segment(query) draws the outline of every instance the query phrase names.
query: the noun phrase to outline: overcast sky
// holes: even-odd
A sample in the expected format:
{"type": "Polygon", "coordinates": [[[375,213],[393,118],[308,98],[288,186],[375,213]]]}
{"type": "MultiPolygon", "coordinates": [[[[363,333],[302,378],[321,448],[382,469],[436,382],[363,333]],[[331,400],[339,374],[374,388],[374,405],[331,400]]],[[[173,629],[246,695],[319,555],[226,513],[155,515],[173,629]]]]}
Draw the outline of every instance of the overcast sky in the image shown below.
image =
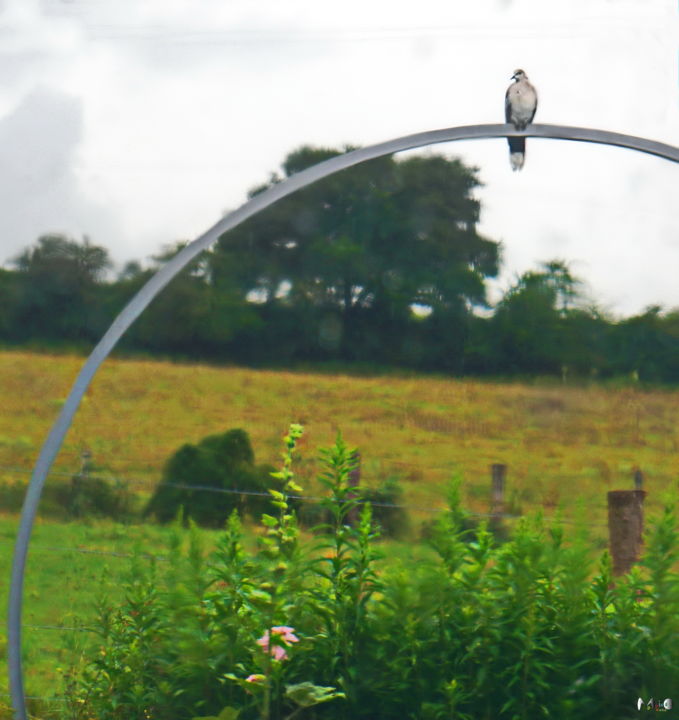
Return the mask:
{"type": "MultiPolygon", "coordinates": [[[[679,16],[675,0],[476,0],[465,2],[446,0],[325,0],[0,0],[0,263],[5,263],[46,232],[59,232],[107,246],[117,264],[133,259],[143,260],[174,240],[193,239],[246,199],[247,189],[266,180],[290,151],[303,143],[327,146],[366,145],[421,131],[465,124],[503,122],[504,93],[514,68],[524,68],[540,93],[537,122],[584,126],[631,134],[679,145],[679,16]]],[[[574,271],[588,282],[590,297],[613,314],[628,315],[655,303],[679,307],[679,165],[628,150],[555,140],[530,139],[523,172],[511,173],[505,140],[455,142],[420,151],[456,155],[481,171],[482,233],[503,243],[504,269],[491,297],[537,263],[557,257],[569,261],[574,271]]]]}

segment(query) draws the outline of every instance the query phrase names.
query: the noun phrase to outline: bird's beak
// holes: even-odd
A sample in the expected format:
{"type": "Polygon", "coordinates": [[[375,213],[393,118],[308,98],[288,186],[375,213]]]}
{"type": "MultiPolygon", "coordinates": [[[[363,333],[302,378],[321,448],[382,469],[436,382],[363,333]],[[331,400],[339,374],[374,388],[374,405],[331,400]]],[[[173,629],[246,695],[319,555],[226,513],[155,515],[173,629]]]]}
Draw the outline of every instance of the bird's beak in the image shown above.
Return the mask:
{"type": "Polygon", "coordinates": [[[518,79],[517,78],[516,74],[513,74],[510,79],[514,80],[518,79]]]}

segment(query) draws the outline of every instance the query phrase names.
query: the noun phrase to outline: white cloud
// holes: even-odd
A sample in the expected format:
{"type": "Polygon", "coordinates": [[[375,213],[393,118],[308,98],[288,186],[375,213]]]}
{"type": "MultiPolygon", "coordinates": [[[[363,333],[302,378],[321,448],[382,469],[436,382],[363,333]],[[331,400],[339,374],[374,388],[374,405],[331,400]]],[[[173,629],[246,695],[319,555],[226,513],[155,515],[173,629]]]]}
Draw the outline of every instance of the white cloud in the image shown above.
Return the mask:
{"type": "Polygon", "coordinates": [[[93,232],[96,227],[99,242],[115,243],[114,219],[105,210],[92,203],[84,196],[78,182],[78,147],[83,133],[82,101],[44,88],[38,88],[28,95],[15,110],[0,121],[0,154],[3,160],[0,176],[0,196],[3,200],[3,211],[0,215],[0,233],[9,257],[34,242],[39,235],[51,232],[81,235],[93,232]]]}

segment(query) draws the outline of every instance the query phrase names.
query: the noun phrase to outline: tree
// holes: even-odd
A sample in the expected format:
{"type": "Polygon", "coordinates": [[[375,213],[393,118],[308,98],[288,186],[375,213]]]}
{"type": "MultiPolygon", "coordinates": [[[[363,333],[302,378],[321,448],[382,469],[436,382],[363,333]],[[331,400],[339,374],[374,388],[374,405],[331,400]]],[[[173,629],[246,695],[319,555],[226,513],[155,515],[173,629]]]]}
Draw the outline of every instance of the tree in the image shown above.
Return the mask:
{"type": "MultiPolygon", "coordinates": [[[[588,363],[582,348],[578,347],[580,340],[571,330],[576,328],[589,330],[593,328],[588,312],[576,306],[580,300],[579,289],[583,283],[573,276],[567,263],[562,260],[551,260],[541,264],[539,271],[526,271],[507,292],[499,304],[490,323],[493,350],[496,356],[495,371],[533,373],[557,373],[574,364],[581,368],[588,363]]],[[[485,339],[487,348],[488,335],[477,331],[477,339],[485,339]]]]}
{"type": "MultiPolygon", "coordinates": [[[[484,279],[497,274],[498,244],[479,235],[476,230],[480,204],[471,194],[479,184],[476,170],[437,155],[396,160],[392,157],[378,158],[332,176],[283,200],[223,236],[209,262],[214,285],[236,288],[241,297],[259,298],[265,308],[276,306],[289,308],[293,316],[305,315],[305,324],[297,323],[298,333],[309,332],[310,323],[314,328],[315,347],[322,350],[322,322],[329,317],[339,325],[333,350],[345,359],[357,359],[367,347],[369,359],[399,359],[414,303],[428,306],[437,318],[458,317],[469,305],[485,303],[484,279]]],[[[321,161],[340,154],[340,150],[304,147],[288,155],[282,166],[285,178],[321,161]]],[[[280,176],[272,175],[269,182],[249,192],[251,197],[280,181],[280,176]]],[[[308,349],[308,338],[300,345],[308,349]]]]}
{"type": "Polygon", "coordinates": [[[530,373],[537,372],[557,372],[560,366],[560,347],[558,341],[560,321],[560,316],[556,308],[556,291],[547,280],[545,273],[529,271],[521,276],[505,295],[497,308],[492,321],[500,366],[506,371],[530,373]]]}
{"type": "Polygon", "coordinates": [[[17,290],[16,273],[0,268],[0,339],[5,340],[12,340],[15,333],[13,319],[17,290]]]}
{"type": "Polygon", "coordinates": [[[112,264],[106,249],[92,244],[86,236],[81,243],[61,235],[46,235],[39,238],[36,245],[26,250],[13,261],[19,276],[19,286],[16,296],[14,324],[20,339],[39,337],[48,340],[92,340],[98,333],[96,318],[96,296],[105,274],[112,264]]]}
{"type": "Polygon", "coordinates": [[[677,313],[663,315],[661,306],[654,305],[647,308],[639,315],[627,318],[615,325],[611,334],[612,338],[610,353],[615,371],[619,373],[637,372],[641,380],[678,382],[679,378],[679,338],[677,334],[677,313]]]}
{"type": "Polygon", "coordinates": [[[583,284],[579,279],[573,276],[567,262],[561,259],[554,259],[541,264],[541,275],[546,286],[552,289],[554,293],[556,307],[562,315],[567,314],[572,305],[579,297],[579,290],[583,284]]]}
{"type": "MultiPolygon", "coordinates": [[[[153,302],[132,328],[124,342],[124,346],[141,348],[145,350],[201,358],[222,356],[236,329],[243,327],[254,321],[252,310],[227,287],[216,288],[210,281],[209,256],[203,254],[186,267],[153,302]]],[[[187,242],[176,242],[152,258],[155,265],[144,271],[139,264],[127,263],[112,293],[120,306],[141,288],[158,267],[169,260],[186,246],[187,242]]]]}

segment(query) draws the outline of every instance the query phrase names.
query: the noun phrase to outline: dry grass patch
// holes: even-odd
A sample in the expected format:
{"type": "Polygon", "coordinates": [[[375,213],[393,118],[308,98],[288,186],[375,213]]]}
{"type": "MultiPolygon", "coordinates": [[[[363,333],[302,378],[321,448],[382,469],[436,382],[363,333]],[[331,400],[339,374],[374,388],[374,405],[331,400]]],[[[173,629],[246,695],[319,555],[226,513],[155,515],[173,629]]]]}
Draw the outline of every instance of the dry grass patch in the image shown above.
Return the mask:
{"type": "MultiPolygon", "coordinates": [[[[517,492],[526,511],[536,504],[563,505],[568,516],[579,497],[593,503],[592,518],[605,523],[605,494],[608,489],[630,487],[632,469],[639,465],[647,475],[649,513],[659,507],[659,493],[675,482],[679,392],[596,387],[553,387],[420,377],[372,378],[113,359],[104,364],[78,414],[55,466],[68,473],[78,469],[81,450],[88,446],[98,464],[114,475],[136,479],[147,491],[159,480],[162,464],[181,444],[238,426],[249,432],[258,462],[279,463],[280,439],[290,422],[303,422],[306,431],[299,451],[305,460],[300,469],[301,479],[310,481],[315,475],[317,448],[331,446],[339,429],[348,443],[362,449],[365,481],[372,486],[391,474],[400,480],[408,503],[443,505],[445,480],[455,471],[462,474],[467,486],[480,488],[468,498],[475,512],[488,509],[489,464],[502,461],[509,466],[508,489],[517,492]]],[[[30,468],[54,418],[84,360],[80,357],[4,352],[0,354],[0,387],[4,411],[0,416],[0,466],[30,468]]]]}

